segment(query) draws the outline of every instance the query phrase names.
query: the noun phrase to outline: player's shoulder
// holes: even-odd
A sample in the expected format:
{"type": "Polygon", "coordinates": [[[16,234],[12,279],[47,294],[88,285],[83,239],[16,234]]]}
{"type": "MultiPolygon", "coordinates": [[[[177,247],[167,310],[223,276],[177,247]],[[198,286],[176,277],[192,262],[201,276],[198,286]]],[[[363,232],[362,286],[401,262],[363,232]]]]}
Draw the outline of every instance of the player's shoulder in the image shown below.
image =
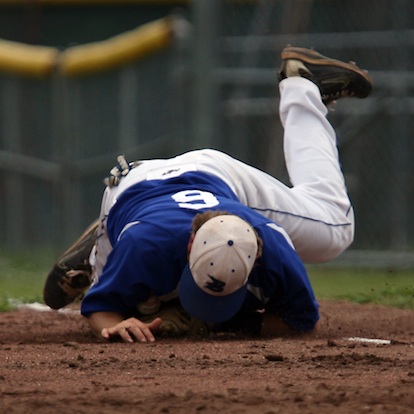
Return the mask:
{"type": "Polygon", "coordinates": [[[293,248],[293,244],[291,238],[283,227],[264,216],[260,213],[252,210],[245,216],[246,221],[248,221],[252,227],[254,227],[260,237],[268,244],[272,244],[272,243],[280,245],[282,243],[288,245],[293,248]]]}
{"type": "Polygon", "coordinates": [[[249,223],[253,227],[257,229],[266,228],[267,225],[273,223],[269,219],[262,214],[258,212],[252,208],[244,205],[239,202],[230,201],[229,209],[229,213],[237,215],[249,223]]]}
{"type": "Polygon", "coordinates": [[[271,221],[268,221],[263,224],[260,228],[263,233],[264,234],[279,240],[283,240],[284,241],[292,247],[293,247],[293,243],[285,229],[276,223],[275,223],[271,221]]]}

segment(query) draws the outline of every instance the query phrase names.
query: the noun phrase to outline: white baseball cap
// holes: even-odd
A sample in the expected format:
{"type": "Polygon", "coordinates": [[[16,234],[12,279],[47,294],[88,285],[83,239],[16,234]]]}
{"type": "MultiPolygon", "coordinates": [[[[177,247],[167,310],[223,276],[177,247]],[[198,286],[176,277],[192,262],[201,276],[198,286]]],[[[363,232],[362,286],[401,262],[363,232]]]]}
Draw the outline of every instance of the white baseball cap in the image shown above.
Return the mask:
{"type": "Polygon", "coordinates": [[[241,308],[247,289],[247,281],[256,259],[258,246],[256,233],[248,223],[236,215],[221,215],[212,218],[205,222],[196,233],[189,256],[189,262],[182,274],[178,288],[181,304],[190,315],[207,322],[218,323],[231,319],[241,308]]]}

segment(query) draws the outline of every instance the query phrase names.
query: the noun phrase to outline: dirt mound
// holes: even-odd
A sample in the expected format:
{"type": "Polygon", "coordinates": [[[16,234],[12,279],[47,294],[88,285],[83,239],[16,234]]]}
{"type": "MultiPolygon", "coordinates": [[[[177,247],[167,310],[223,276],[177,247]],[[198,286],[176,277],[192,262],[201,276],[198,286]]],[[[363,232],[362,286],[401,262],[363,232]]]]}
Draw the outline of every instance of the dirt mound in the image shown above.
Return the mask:
{"type": "Polygon", "coordinates": [[[316,337],[305,339],[243,339],[215,337],[200,341],[163,339],[151,344],[106,343],[93,336],[76,308],[65,312],[42,312],[26,309],[0,314],[0,353],[1,357],[0,378],[0,412],[15,413],[153,413],[283,413],[351,413],[411,413],[414,406],[414,311],[377,306],[321,301],[321,329],[316,337]]]}

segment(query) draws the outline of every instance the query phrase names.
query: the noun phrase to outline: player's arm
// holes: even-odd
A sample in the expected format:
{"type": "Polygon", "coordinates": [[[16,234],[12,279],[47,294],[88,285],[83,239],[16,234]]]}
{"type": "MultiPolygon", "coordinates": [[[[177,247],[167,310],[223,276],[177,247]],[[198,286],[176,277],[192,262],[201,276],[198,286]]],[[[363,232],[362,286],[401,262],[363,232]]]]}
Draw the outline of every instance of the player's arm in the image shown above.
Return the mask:
{"type": "Polygon", "coordinates": [[[108,340],[119,338],[126,342],[135,342],[135,341],[143,343],[150,342],[154,342],[155,338],[153,334],[160,326],[162,322],[160,318],[155,319],[149,323],[145,323],[136,318],[132,318],[124,319],[121,314],[114,312],[94,312],[88,317],[88,321],[91,328],[96,335],[108,340]]]}
{"type": "MultiPolygon", "coordinates": [[[[262,279],[262,286],[263,296],[270,299],[264,303],[264,310],[261,333],[266,336],[297,335],[307,335],[315,332],[319,318],[318,305],[305,266],[284,234],[278,231],[278,227],[268,226],[263,234],[263,255],[261,259],[261,264],[266,270],[266,278],[262,279]]],[[[260,282],[255,285],[261,286],[260,282]]]]}
{"type": "Polygon", "coordinates": [[[161,324],[161,320],[155,319],[148,324],[136,318],[130,318],[126,319],[125,315],[133,315],[134,305],[145,298],[147,288],[142,282],[152,270],[151,265],[153,258],[144,247],[148,245],[145,238],[153,233],[146,228],[144,230],[140,224],[129,228],[115,244],[99,279],[88,292],[82,302],[81,311],[82,315],[86,317],[92,330],[98,337],[102,337],[107,340],[120,339],[126,342],[151,342],[155,340],[153,334],[161,324]]]}

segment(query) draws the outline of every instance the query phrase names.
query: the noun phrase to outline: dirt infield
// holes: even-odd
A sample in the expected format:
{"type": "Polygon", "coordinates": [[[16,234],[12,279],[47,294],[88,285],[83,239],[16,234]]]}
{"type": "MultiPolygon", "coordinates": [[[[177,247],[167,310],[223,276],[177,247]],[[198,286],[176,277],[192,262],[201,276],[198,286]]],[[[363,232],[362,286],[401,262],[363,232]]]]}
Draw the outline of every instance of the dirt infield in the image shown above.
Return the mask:
{"type": "Polygon", "coordinates": [[[0,314],[0,369],[1,413],[193,413],[330,413],[412,413],[414,405],[414,312],[378,306],[341,303],[321,302],[322,326],[317,337],[309,339],[252,339],[246,340],[218,337],[198,341],[163,339],[149,345],[102,342],[91,335],[84,320],[78,313],[42,312],[26,309],[0,314]]]}

